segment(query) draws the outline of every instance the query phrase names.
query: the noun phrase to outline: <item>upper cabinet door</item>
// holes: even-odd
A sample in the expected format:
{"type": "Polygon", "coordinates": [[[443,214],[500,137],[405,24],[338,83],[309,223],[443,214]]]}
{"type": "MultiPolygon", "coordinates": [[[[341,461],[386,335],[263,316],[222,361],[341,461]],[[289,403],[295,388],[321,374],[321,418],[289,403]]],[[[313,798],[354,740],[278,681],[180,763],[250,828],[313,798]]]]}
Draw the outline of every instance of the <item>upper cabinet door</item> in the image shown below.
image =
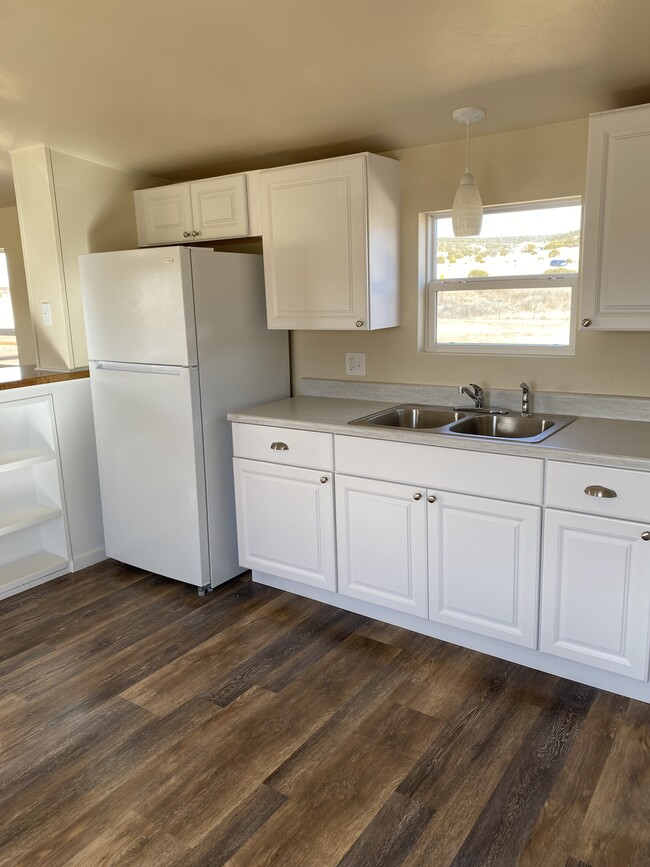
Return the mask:
{"type": "Polygon", "coordinates": [[[138,191],[134,193],[136,205],[139,244],[143,246],[181,243],[190,239],[193,228],[190,186],[187,182],[138,191]]]}
{"type": "Polygon", "coordinates": [[[647,266],[647,229],[650,222],[650,105],[593,115],[590,119],[588,160],[583,229],[581,327],[593,330],[650,330],[650,276],[647,266]]]}
{"type": "Polygon", "coordinates": [[[142,190],[134,192],[139,246],[177,244],[249,236],[249,217],[247,179],[245,173],[142,190]]]}
{"type": "Polygon", "coordinates": [[[399,163],[367,153],[353,156],[320,161],[264,171],[260,175],[261,214],[269,327],[287,329],[371,329],[399,325],[398,280],[399,204],[399,163]]]}
{"type": "Polygon", "coordinates": [[[248,236],[249,225],[246,177],[243,173],[199,181],[190,183],[193,218],[192,238],[196,240],[215,239],[248,236]]]}

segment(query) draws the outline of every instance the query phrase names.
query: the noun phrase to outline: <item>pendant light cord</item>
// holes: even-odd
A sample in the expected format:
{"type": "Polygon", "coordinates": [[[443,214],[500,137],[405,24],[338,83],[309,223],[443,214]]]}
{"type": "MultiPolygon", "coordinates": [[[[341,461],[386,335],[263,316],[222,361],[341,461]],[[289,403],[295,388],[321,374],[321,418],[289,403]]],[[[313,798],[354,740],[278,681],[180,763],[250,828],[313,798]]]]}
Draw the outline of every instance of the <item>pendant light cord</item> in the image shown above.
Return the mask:
{"type": "Polygon", "coordinates": [[[466,122],[466,173],[469,173],[469,122],[466,122]]]}

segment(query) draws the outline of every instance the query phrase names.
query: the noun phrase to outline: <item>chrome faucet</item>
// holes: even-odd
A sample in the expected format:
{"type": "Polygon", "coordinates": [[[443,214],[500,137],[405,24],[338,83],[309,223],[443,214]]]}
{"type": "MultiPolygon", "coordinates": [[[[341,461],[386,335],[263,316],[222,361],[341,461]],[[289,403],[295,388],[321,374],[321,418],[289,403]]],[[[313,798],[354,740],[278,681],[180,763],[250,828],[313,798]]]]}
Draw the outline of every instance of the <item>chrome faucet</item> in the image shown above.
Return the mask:
{"type": "Polygon", "coordinates": [[[521,417],[530,417],[531,414],[529,410],[530,400],[529,401],[530,390],[530,386],[525,382],[521,382],[520,387],[522,390],[522,402],[521,417]]]}
{"type": "Polygon", "coordinates": [[[509,410],[500,408],[486,407],[484,401],[484,393],[480,386],[470,382],[468,386],[458,386],[458,393],[468,395],[474,402],[474,408],[468,411],[466,407],[454,407],[454,411],[466,411],[497,415],[507,415],[509,410]]]}
{"type": "Polygon", "coordinates": [[[484,393],[480,386],[470,383],[469,386],[458,386],[458,394],[465,394],[473,400],[476,409],[480,409],[484,408],[484,393]],[[469,390],[473,388],[473,391],[469,390]]]}

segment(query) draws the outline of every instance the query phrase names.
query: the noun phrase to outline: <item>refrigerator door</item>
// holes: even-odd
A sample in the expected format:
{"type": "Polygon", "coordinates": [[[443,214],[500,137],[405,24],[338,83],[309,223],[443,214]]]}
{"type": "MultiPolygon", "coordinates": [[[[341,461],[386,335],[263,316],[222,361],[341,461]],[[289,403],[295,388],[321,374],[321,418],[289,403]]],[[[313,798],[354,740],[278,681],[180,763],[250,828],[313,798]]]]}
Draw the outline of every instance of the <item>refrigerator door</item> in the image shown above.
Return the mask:
{"type": "Polygon", "coordinates": [[[107,555],[123,562],[200,587],[210,582],[205,485],[198,377],[198,369],[160,365],[131,364],[101,361],[91,363],[91,385],[95,424],[107,555]]]}
{"type": "Polygon", "coordinates": [[[89,359],[185,366],[197,363],[197,355],[190,250],[180,247],[167,247],[82,255],[79,259],[88,345],[89,359]]]}

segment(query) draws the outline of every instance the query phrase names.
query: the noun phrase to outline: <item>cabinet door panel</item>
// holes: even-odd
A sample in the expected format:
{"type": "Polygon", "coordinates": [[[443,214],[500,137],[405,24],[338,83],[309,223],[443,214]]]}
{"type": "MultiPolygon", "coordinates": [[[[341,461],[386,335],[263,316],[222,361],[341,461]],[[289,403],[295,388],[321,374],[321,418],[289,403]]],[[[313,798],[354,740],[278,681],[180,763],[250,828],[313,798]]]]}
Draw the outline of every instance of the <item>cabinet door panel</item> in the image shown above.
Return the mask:
{"type": "Polygon", "coordinates": [[[249,228],[246,177],[243,173],[199,181],[190,183],[194,229],[198,234],[195,238],[200,240],[248,236],[249,228]]]}
{"type": "Polygon", "coordinates": [[[365,161],[363,155],[281,168],[261,173],[262,219],[268,319],[269,327],[336,329],[355,328],[358,320],[368,329],[367,304],[368,279],[367,264],[367,226],[365,161]]]}
{"type": "Polygon", "coordinates": [[[192,210],[189,184],[183,183],[139,191],[135,193],[138,212],[139,243],[147,245],[161,245],[188,242],[192,228],[192,210]]]}
{"type": "Polygon", "coordinates": [[[650,543],[642,541],[641,534],[647,526],[629,522],[550,510],[546,510],[542,596],[541,648],[544,652],[643,680],[647,679],[650,606],[650,543]]]}
{"type": "Polygon", "coordinates": [[[408,486],[337,475],[336,483],[339,580],[339,593],[418,616],[427,617],[426,546],[426,502],[423,490],[408,486]]]}
{"type": "Polygon", "coordinates": [[[234,459],[235,487],[240,565],[330,590],[336,590],[332,478],[330,474],[318,471],[287,466],[280,466],[242,459],[234,459]]]}
{"type": "Polygon", "coordinates": [[[538,589],[540,508],[468,496],[444,493],[437,496],[434,504],[429,506],[429,549],[430,619],[532,648],[537,645],[537,595],[538,589]]]}
{"type": "Polygon", "coordinates": [[[650,108],[642,106],[595,115],[590,120],[587,183],[585,202],[582,277],[582,316],[591,320],[589,328],[607,330],[650,330],[650,296],[646,262],[647,228],[650,216],[650,108]]]}

